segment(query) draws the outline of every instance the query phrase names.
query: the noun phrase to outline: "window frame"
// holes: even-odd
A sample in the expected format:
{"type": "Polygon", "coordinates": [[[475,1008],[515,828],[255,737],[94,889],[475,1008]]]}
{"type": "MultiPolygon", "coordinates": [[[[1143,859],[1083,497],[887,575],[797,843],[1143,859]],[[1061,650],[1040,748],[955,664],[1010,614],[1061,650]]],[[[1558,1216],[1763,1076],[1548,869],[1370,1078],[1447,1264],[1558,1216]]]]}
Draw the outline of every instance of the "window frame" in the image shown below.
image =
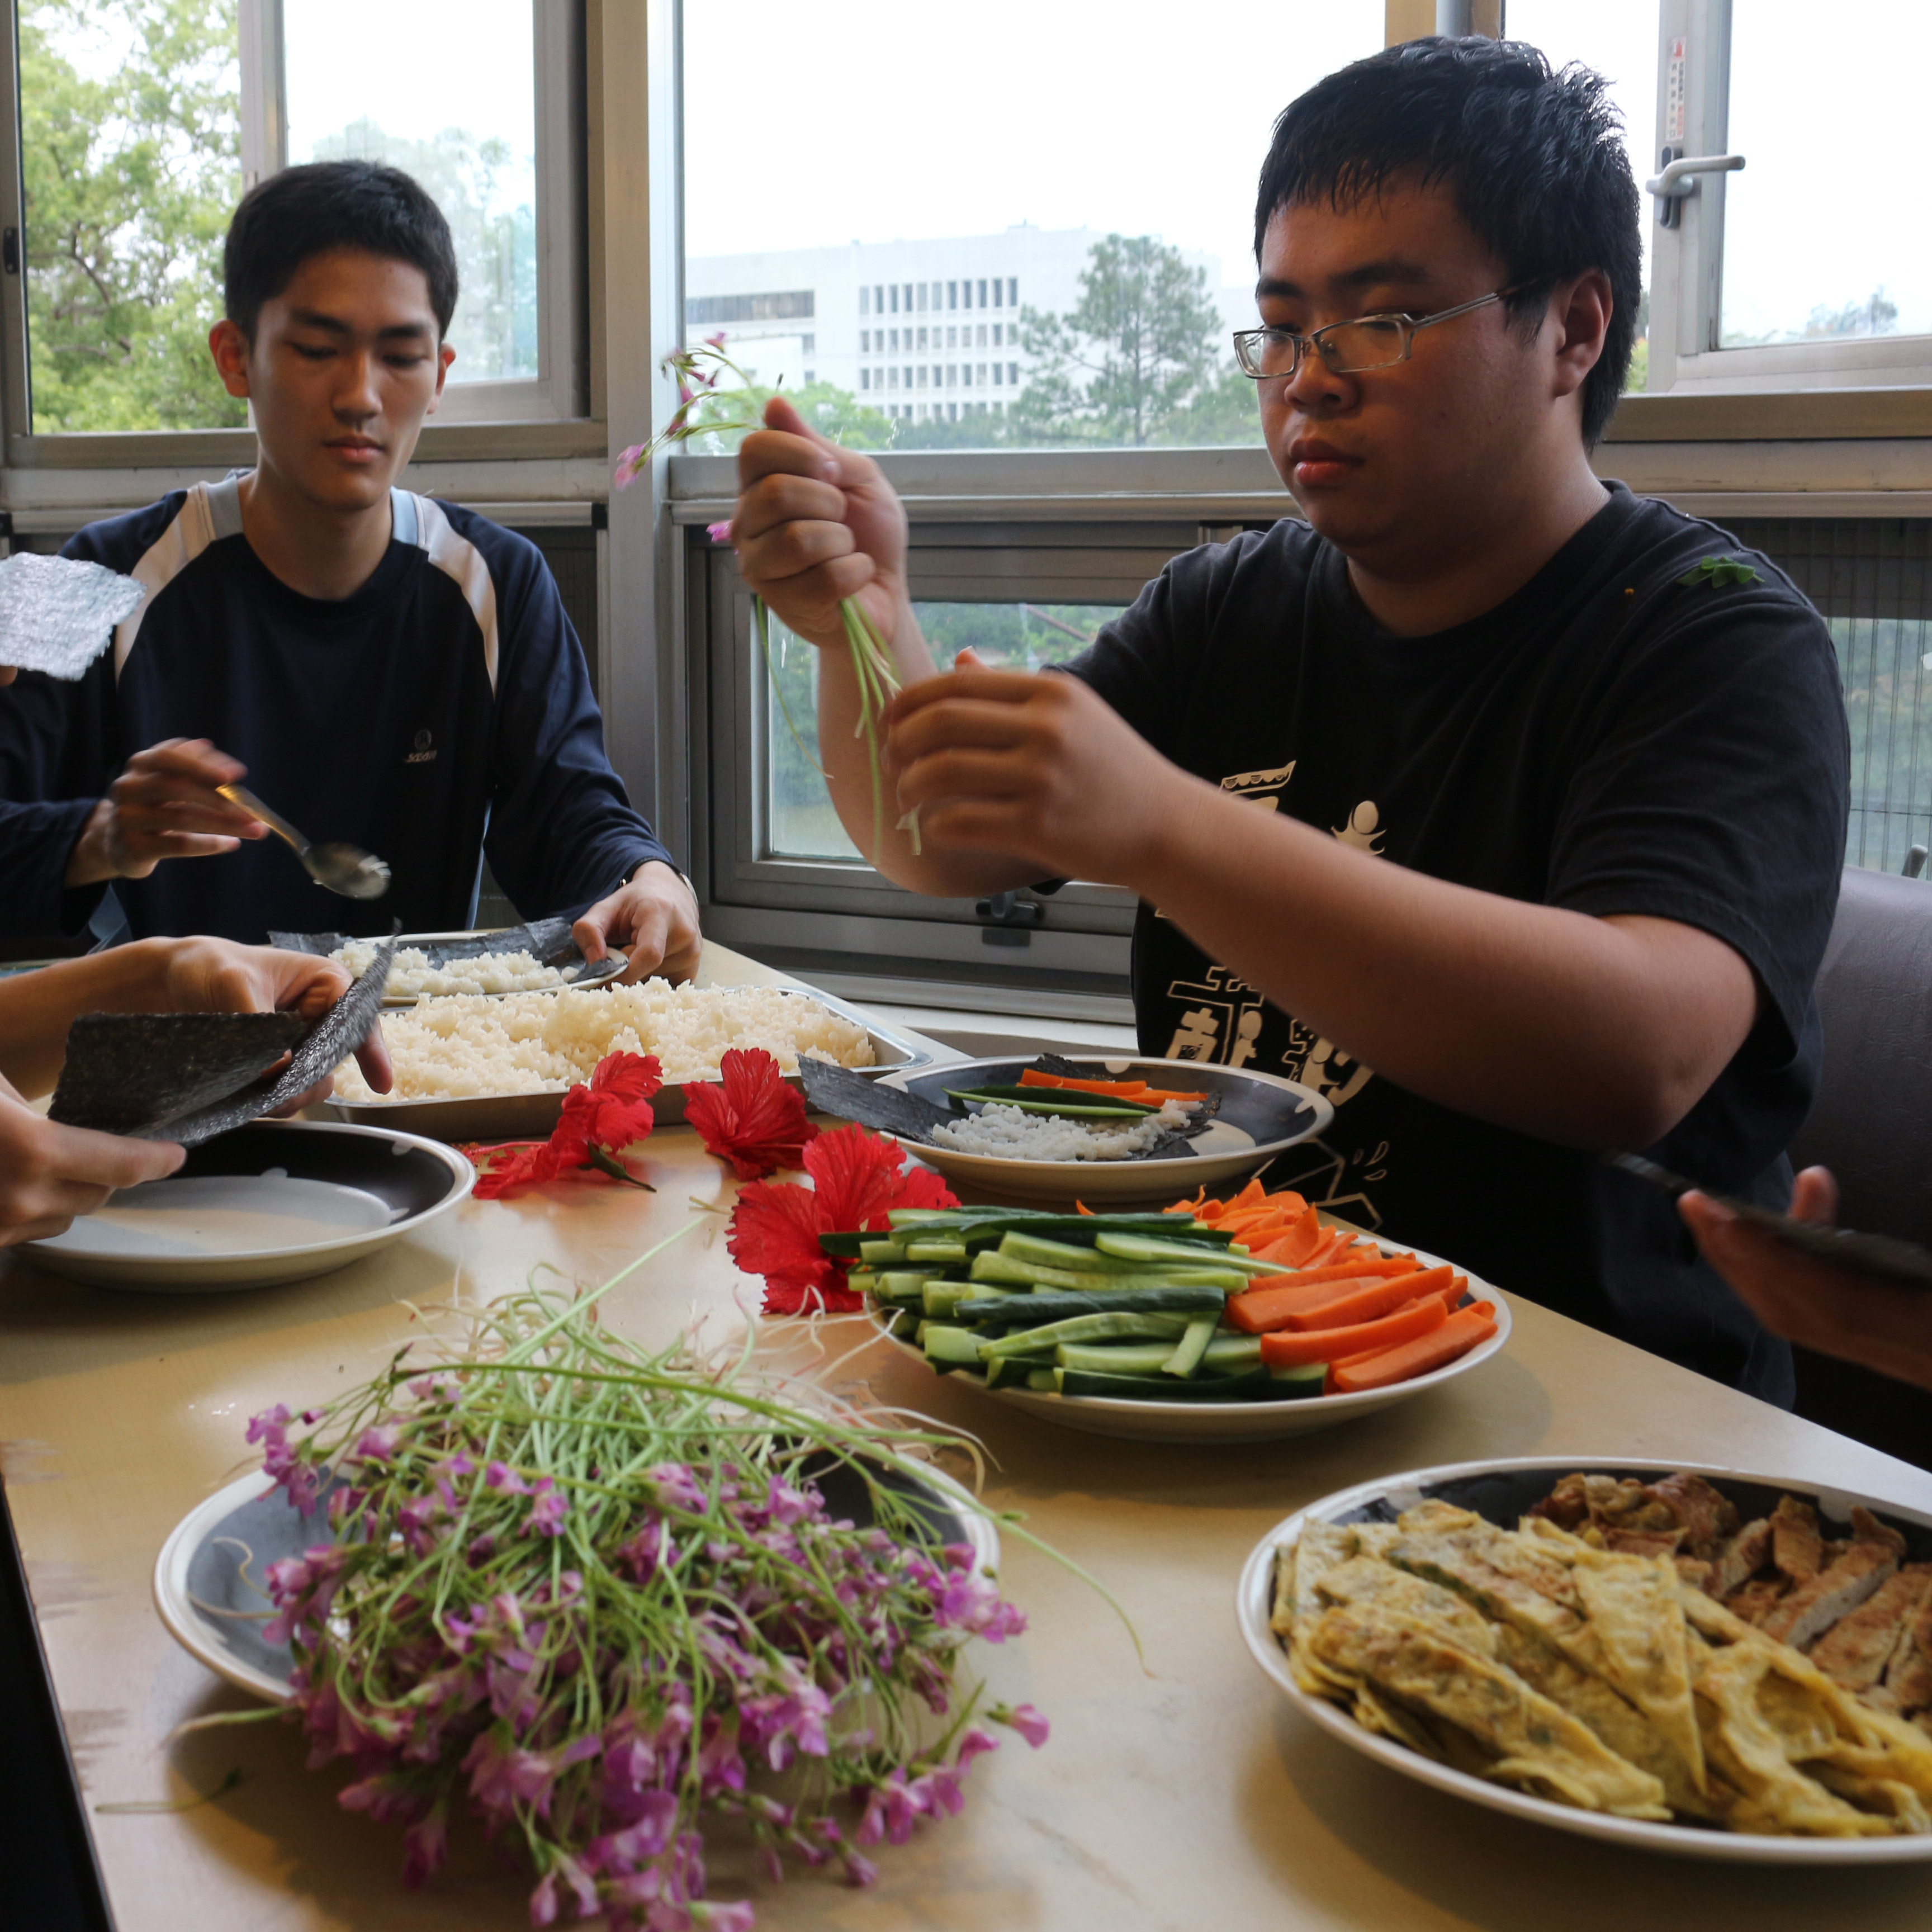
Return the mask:
{"type": "MultiPolygon", "coordinates": [[[[603,452],[606,440],[590,410],[596,382],[590,342],[586,0],[538,0],[533,8],[539,290],[539,374],[534,378],[450,384],[419,445],[418,458],[436,460],[567,457],[603,452]]],[[[7,469],[118,469],[152,466],[224,469],[253,460],[255,438],[248,428],[126,431],[34,431],[32,415],[16,4],[8,6],[8,31],[0,36],[0,226],[14,232],[16,270],[0,274],[0,419],[7,469]]],[[[242,172],[244,188],[285,164],[286,130],[283,80],[282,0],[238,0],[242,172]]]]}
{"type": "MultiPolygon", "coordinates": [[[[1679,202],[1680,224],[1666,230],[1658,219],[1663,203],[1646,194],[1651,226],[1652,286],[1648,394],[1685,398],[1730,396],[1742,416],[1756,398],[1884,389],[1901,401],[1932,384],[1932,334],[1729,348],[1719,346],[1727,174],[1700,175],[1696,191],[1679,202]]],[[[1656,82],[1660,143],[1668,137],[1672,86],[1670,68],[1673,42],[1684,42],[1684,122],[1682,141],[1670,143],[1682,154],[1715,155],[1728,152],[1731,34],[1735,0],[1660,0],[1656,82]]],[[[1640,185],[1662,165],[1660,153],[1639,174],[1640,185]]],[[[1857,400],[1849,398],[1844,420],[1855,419],[1857,400]]]]}

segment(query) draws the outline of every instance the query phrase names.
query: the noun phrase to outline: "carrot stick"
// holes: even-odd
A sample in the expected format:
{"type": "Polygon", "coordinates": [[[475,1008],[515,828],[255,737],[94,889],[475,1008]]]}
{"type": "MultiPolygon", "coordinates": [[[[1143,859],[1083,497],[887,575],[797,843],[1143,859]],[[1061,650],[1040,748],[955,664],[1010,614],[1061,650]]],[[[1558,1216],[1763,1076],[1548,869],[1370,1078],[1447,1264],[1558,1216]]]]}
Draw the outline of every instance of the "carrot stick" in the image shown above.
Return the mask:
{"type": "Polygon", "coordinates": [[[1306,1332],[1278,1330],[1262,1334],[1261,1342],[1262,1360],[1269,1367],[1306,1366],[1381,1348],[1389,1348],[1426,1334],[1449,1318],[1440,1296],[1431,1295],[1408,1304],[1378,1319],[1346,1328],[1306,1332]]]}
{"type": "Polygon", "coordinates": [[[1114,1082],[1054,1076],[1030,1067],[1022,1071],[1019,1084],[1088,1092],[1100,1095],[1132,1099],[1157,1093],[1161,1100],[1200,1102],[1208,1098],[1204,1092],[1155,1088],[1144,1079],[1114,1082]]]}
{"type": "Polygon", "coordinates": [[[1301,1274],[1291,1274],[1260,1278],[1228,1300],[1228,1318],[1238,1328],[1257,1334],[1288,1325],[1290,1316],[1319,1306],[1341,1293],[1375,1280],[1412,1276],[1420,1271],[1412,1255],[1382,1260],[1334,1264],[1301,1274]]]}
{"type": "Polygon", "coordinates": [[[1323,1245],[1326,1238],[1316,1208],[1310,1204],[1289,1232],[1278,1241],[1270,1245],[1266,1258],[1280,1262],[1288,1267],[1298,1267],[1310,1261],[1318,1248],[1323,1245]]]}
{"type": "MultiPolygon", "coordinates": [[[[1496,1334],[1492,1304],[1480,1303],[1456,1312],[1418,1336],[1332,1366],[1328,1384],[1333,1393],[1348,1394],[1388,1387],[1432,1372],[1455,1360],[1496,1334]]],[[[1268,1343],[1264,1340],[1263,1347],[1265,1360],[1268,1343]]]]}
{"type": "Polygon", "coordinates": [[[1454,1280],[1454,1270],[1445,1266],[1398,1274],[1381,1280],[1342,1284],[1329,1298],[1290,1311],[1285,1325],[1298,1331],[1344,1328],[1379,1318],[1414,1300],[1428,1295],[1442,1300],[1454,1280]]]}

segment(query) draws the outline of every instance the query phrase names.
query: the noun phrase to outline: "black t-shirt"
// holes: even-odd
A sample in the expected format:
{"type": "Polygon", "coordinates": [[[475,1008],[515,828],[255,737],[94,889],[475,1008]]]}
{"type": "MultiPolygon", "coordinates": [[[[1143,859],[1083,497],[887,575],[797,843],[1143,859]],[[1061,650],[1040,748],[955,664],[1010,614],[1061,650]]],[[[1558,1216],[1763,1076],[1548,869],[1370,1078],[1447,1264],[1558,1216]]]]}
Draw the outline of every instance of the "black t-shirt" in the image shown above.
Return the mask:
{"type": "MultiPolygon", "coordinates": [[[[1072,668],[1166,758],[1266,811],[1281,811],[1393,862],[1480,890],[1597,915],[1650,914],[1696,926],[1726,941],[1752,965],[1766,994],[1762,1018],[1709,1091],[1654,1150],[1660,1162],[1713,1186],[1782,1207],[1790,1177],[1783,1152],[1810,1104],[1820,1041],[1810,991],[1833,916],[1846,830],[1849,753],[1841,690],[1826,626],[1783,573],[1716,529],[1612,484],[1611,501],[1521,590],[1484,617],[1427,638],[1396,638],[1366,614],[1336,549],[1296,521],[1179,556],[1072,668]],[[1721,572],[1680,582],[1706,557],[1739,556],[1756,578],[1721,572]]],[[[1285,1155],[1269,1177],[1350,1220],[1455,1259],[1493,1282],[1730,1384],[1788,1403],[1791,1360],[1702,1262],[1666,1197],[1583,1153],[1485,1123],[1404,1090],[1274,1006],[1203,953],[1178,925],[1143,904],[1135,929],[1132,987],[1143,1052],[1279,1072],[1324,1092],[1338,1109],[1330,1130],[1285,1155]]]]}

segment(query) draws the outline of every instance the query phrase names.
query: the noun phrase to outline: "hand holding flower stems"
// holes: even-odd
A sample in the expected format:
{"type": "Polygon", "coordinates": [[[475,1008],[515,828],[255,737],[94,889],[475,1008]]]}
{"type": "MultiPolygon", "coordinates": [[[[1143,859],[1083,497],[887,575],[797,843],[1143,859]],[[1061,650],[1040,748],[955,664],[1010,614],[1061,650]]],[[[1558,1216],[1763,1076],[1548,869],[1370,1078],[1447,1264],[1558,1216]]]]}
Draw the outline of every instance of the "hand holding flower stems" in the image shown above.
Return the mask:
{"type": "MultiPolygon", "coordinates": [[[[720,332],[694,350],[677,350],[660,367],[678,380],[678,408],[650,442],[634,442],[617,458],[616,488],[628,490],[660,449],[704,437],[758,429],[759,423],[825,442],[785,398],[774,394],[762,409],[757,386],[724,350],[724,338],[720,332]],[[739,379],[736,388],[721,388],[718,383],[728,374],[739,379]]],[[[884,635],[856,594],[838,598],[838,613],[858,688],[858,723],[851,734],[866,740],[866,758],[871,769],[874,856],[885,843],[885,772],[879,762],[879,716],[898,694],[901,682],[884,635]]],[[[771,666],[771,626],[764,597],[753,591],[751,619],[775,691],[779,682],[771,666]]],[[[818,766],[781,695],[778,705],[800,752],[818,766]]],[[[920,814],[909,811],[898,826],[912,833],[913,852],[920,850],[920,814]]],[[[712,524],[712,541],[731,541],[729,524],[712,524]]]]}
{"type": "MultiPolygon", "coordinates": [[[[806,438],[829,453],[836,447],[812,430],[788,400],[774,394],[762,407],[752,379],[724,350],[722,332],[695,349],[674,352],[661,365],[679,380],[680,404],[664,429],[648,442],[630,446],[620,457],[615,478],[620,489],[629,487],[658,449],[702,437],[758,429],[761,422],[775,432],[806,438]],[[736,388],[720,388],[722,377],[736,377],[736,388]]],[[[902,686],[890,648],[872,612],[858,594],[862,580],[838,599],[837,611],[858,689],[858,714],[854,734],[866,741],[874,806],[874,856],[884,844],[886,784],[880,760],[880,717],[902,686]]],[[[774,688],[767,608],[764,597],[754,586],[753,621],[774,688]]],[[[898,821],[900,829],[909,830],[915,854],[921,849],[916,811],[898,821]]],[[[780,709],[801,750],[812,757],[781,696],[780,709]]],[[[714,541],[733,540],[732,526],[717,524],[710,531],[714,541]]],[[[814,643],[822,641],[808,629],[799,632],[814,643]]],[[[898,531],[903,545],[903,517],[898,531]]]]}

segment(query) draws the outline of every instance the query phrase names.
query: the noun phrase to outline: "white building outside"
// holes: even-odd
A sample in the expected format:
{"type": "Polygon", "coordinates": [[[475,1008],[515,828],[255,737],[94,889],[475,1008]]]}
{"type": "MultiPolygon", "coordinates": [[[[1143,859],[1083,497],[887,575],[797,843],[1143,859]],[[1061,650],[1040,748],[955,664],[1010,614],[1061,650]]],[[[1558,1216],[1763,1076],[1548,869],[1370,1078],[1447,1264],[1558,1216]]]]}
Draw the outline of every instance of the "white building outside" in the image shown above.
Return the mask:
{"type": "MultiPolygon", "coordinates": [[[[760,382],[794,388],[826,380],[896,420],[955,420],[976,413],[1004,414],[1026,384],[1028,358],[1018,343],[1022,308],[1066,314],[1079,302],[1079,278],[1102,233],[1087,229],[1046,231],[1022,223],[999,234],[688,258],[686,266],[686,343],[692,346],[722,330],[728,352],[760,382]]],[[[1246,290],[1222,290],[1219,258],[1184,250],[1184,260],[1204,269],[1232,328],[1252,319],[1252,298],[1246,290]]]]}

